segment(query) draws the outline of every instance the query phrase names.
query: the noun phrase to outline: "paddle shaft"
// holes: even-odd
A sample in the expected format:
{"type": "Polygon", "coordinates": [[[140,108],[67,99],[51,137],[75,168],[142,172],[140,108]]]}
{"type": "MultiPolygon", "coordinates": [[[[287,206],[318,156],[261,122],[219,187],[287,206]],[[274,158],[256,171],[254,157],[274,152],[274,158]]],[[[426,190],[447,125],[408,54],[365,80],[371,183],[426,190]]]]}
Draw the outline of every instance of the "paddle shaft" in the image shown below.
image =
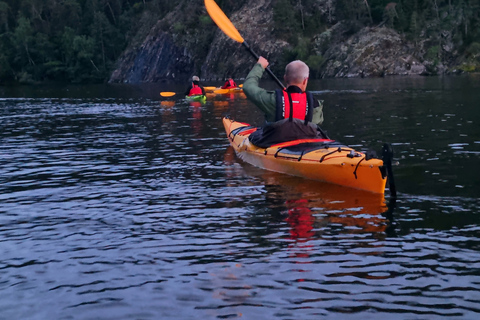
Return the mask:
{"type": "MultiPolygon", "coordinates": [[[[285,87],[282,83],[273,73],[269,67],[268,67],[264,70],[266,70],[268,74],[272,77],[281,88],[281,89],[285,89],[285,87]]],[[[258,60],[259,58],[258,54],[256,54],[246,41],[243,41],[242,43],[249,52],[258,60]]]]}
{"type": "Polygon", "coordinates": [[[383,147],[382,148],[382,159],[387,172],[387,179],[389,186],[391,197],[396,198],[397,194],[396,187],[394,179],[392,166],[393,152],[392,146],[386,143],[385,143],[383,147]]]}

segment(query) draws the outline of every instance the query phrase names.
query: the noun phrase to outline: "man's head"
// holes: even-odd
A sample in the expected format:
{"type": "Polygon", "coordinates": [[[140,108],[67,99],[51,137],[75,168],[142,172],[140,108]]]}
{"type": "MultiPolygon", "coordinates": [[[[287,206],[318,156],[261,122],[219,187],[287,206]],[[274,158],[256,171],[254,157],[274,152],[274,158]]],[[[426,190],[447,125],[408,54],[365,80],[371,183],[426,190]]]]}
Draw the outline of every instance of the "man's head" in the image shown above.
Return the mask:
{"type": "Polygon", "coordinates": [[[299,60],[296,60],[291,62],[286,66],[285,71],[284,79],[286,83],[287,87],[293,85],[300,87],[304,91],[305,91],[307,84],[309,76],[309,68],[304,62],[299,60]]]}
{"type": "Polygon", "coordinates": [[[198,76],[193,76],[192,79],[193,82],[198,83],[200,80],[198,76]]]}

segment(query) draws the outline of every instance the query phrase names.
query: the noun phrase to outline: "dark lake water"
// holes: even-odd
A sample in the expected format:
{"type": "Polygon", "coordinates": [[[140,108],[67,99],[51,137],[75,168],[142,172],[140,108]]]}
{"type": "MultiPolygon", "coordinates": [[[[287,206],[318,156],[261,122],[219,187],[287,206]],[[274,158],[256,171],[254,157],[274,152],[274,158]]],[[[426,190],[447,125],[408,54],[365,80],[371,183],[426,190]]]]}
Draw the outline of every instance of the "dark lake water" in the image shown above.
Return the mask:
{"type": "MultiPolygon", "coordinates": [[[[210,96],[205,105],[191,105],[180,94],[167,100],[158,96],[160,91],[183,92],[185,88],[176,84],[72,86],[0,87],[0,319],[391,319],[478,319],[480,315],[480,175],[476,166],[480,164],[480,75],[454,77],[401,77],[378,79],[343,79],[312,81],[308,86],[325,104],[325,129],[333,138],[360,150],[379,149],[386,142],[393,144],[398,198],[394,205],[387,192],[385,197],[269,172],[242,163],[231,150],[220,119],[228,112],[236,120],[261,125],[263,115],[241,95],[210,96]]],[[[264,86],[274,88],[274,84],[266,81],[264,86]]]]}

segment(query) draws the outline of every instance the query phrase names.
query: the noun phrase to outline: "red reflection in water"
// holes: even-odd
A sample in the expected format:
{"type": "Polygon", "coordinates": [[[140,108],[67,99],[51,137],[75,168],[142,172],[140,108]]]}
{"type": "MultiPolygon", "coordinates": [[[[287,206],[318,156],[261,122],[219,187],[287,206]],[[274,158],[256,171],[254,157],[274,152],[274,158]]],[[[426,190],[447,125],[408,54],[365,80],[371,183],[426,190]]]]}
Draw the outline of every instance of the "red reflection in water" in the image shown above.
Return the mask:
{"type": "Polygon", "coordinates": [[[291,225],[290,233],[291,239],[294,239],[300,242],[306,242],[311,237],[315,234],[312,230],[313,230],[314,217],[313,218],[311,209],[307,207],[308,201],[305,199],[299,199],[297,200],[287,200],[286,205],[290,206],[294,205],[295,207],[288,209],[288,216],[285,220],[291,225]]]}
{"type": "Polygon", "coordinates": [[[191,105],[189,106],[193,107],[192,117],[193,117],[192,127],[193,131],[197,137],[200,137],[200,135],[202,127],[202,123],[201,118],[202,120],[202,115],[201,110],[202,112],[202,102],[193,101],[188,103],[191,105]]]}

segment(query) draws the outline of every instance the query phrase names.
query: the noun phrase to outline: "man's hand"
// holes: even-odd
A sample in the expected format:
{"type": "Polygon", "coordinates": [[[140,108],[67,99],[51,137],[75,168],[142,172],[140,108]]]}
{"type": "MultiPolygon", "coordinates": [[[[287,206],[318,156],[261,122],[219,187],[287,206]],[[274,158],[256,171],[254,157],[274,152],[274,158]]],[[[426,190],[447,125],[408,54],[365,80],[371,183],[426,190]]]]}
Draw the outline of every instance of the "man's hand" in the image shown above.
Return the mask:
{"type": "Polygon", "coordinates": [[[269,64],[268,59],[267,61],[264,57],[260,56],[257,62],[257,63],[261,65],[263,69],[266,69],[267,68],[269,64]]]}

